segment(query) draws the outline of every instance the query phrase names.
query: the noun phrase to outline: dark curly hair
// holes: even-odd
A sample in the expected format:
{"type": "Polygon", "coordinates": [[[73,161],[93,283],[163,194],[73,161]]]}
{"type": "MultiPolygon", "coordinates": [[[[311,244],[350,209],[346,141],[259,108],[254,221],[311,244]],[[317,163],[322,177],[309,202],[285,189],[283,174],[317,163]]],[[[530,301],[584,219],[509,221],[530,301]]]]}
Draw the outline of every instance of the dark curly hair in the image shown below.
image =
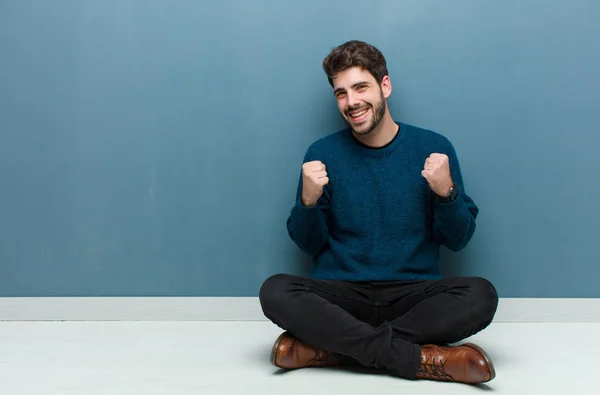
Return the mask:
{"type": "Polygon", "coordinates": [[[328,78],[330,85],[333,86],[333,77],[340,72],[353,67],[359,67],[369,72],[376,80],[380,85],[382,80],[388,73],[385,59],[382,53],[375,47],[363,41],[352,40],[334,48],[323,61],[323,68],[328,78]]]}

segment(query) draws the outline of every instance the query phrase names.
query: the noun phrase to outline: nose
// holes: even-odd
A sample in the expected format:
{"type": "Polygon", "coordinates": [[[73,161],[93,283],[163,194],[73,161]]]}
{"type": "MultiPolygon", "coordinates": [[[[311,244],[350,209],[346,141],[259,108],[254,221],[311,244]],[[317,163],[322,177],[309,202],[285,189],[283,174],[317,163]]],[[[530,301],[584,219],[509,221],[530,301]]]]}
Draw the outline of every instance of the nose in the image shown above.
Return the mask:
{"type": "Polygon", "coordinates": [[[358,99],[358,95],[354,95],[353,93],[348,93],[347,96],[348,101],[348,105],[350,108],[354,108],[358,105],[360,104],[360,100],[358,99]]]}

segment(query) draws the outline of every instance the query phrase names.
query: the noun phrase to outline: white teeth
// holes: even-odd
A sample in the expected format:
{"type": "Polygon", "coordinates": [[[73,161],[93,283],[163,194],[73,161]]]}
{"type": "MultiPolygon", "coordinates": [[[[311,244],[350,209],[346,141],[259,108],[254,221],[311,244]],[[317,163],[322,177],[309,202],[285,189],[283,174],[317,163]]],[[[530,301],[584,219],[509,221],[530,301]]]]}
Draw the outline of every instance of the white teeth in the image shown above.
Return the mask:
{"type": "Polygon", "coordinates": [[[365,114],[368,110],[369,109],[365,109],[365,110],[355,114],[353,114],[349,115],[353,118],[357,118],[365,114]]]}

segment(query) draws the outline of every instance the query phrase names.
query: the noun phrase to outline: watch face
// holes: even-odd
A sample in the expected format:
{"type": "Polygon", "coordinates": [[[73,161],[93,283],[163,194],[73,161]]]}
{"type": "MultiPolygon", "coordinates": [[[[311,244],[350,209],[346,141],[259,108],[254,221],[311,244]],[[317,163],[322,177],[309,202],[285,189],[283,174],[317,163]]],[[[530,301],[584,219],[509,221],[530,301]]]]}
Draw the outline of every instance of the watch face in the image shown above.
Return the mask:
{"type": "Polygon", "coordinates": [[[458,189],[456,187],[452,187],[454,188],[451,188],[450,197],[451,200],[453,200],[457,197],[458,193],[458,189]]]}

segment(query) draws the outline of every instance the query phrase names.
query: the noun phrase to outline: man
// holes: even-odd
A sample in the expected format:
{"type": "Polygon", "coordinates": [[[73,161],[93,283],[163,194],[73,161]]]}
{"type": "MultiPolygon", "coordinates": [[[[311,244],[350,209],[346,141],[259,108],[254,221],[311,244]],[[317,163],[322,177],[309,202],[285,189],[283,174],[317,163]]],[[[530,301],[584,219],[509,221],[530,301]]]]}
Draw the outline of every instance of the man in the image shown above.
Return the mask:
{"type": "Polygon", "coordinates": [[[393,91],[384,56],[374,47],[361,41],[350,41],[332,50],[322,62],[341,114],[349,128],[320,139],[309,147],[304,159],[296,200],[287,222],[288,234],[302,250],[315,257],[310,277],[279,274],[268,278],[261,287],[260,300],[264,315],[286,331],[274,343],[271,358],[273,365],[288,369],[339,364],[356,364],[385,369],[392,374],[409,379],[429,379],[477,384],[492,380],[496,376],[490,357],[475,344],[449,346],[484,329],[492,322],[499,298],[492,284],[480,277],[442,278],[438,265],[440,245],[457,252],[465,247],[474,233],[478,208],[465,191],[458,159],[452,144],[440,134],[394,121],[386,103],[393,91]]]}

